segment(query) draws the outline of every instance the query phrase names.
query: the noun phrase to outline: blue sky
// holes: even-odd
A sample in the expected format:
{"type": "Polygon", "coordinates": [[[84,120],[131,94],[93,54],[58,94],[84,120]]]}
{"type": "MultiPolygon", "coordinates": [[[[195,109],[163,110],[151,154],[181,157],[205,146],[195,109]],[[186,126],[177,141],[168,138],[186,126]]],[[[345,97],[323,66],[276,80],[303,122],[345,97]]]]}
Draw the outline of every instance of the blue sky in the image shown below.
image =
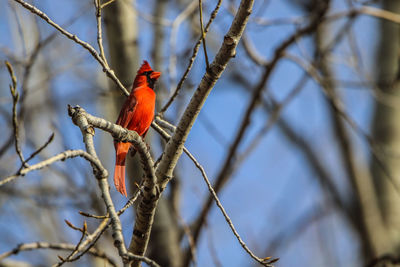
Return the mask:
{"type": "MultiPolygon", "coordinates": [[[[259,256],[266,256],[264,250],[270,239],[306,212],[316,208],[329,206],[326,198],[302,154],[286,141],[277,127],[273,127],[254,151],[243,163],[220,194],[221,200],[242,237],[259,256]]],[[[251,83],[249,87],[256,83],[261,72],[245,55],[240,45],[236,56],[211,93],[185,144],[205,168],[212,181],[215,177],[241,120],[249,98],[240,85],[229,79],[232,65],[240,62],[241,69],[251,83]],[[211,120],[226,141],[222,144],[216,139],[202,120],[211,120]]],[[[44,58],[52,61],[50,65],[61,70],[50,86],[51,98],[57,100],[57,114],[53,114],[52,119],[40,124],[51,129],[51,124],[63,125],[64,134],[67,138],[66,146],[70,149],[83,148],[79,131],[71,122],[66,112],[66,104],[78,104],[95,115],[102,116],[102,107],[93,98],[108,86],[99,66],[87,52],[64,37],[57,37],[46,52],[58,45],[66,49],[65,55],[48,54],[44,58]],[[84,77],[77,75],[82,69],[84,77]]],[[[337,211],[331,214],[312,224],[293,241],[278,250],[276,256],[282,258],[276,266],[334,266],[325,256],[328,250],[340,264],[357,265],[357,238],[337,211]]],[[[324,161],[328,169],[335,174],[336,182],[342,192],[346,192],[346,185],[337,161],[337,155],[321,90],[311,78],[302,91],[281,113],[291,124],[295,130],[313,144],[313,148],[324,161]]],[[[214,206],[208,218],[210,227],[204,231],[199,245],[198,266],[214,266],[207,239],[211,234],[218,257],[224,266],[241,266],[254,264],[235,239],[220,212],[214,206]]],[[[208,192],[199,172],[184,154],[178,165],[183,177],[182,214],[186,222],[191,222],[208,192]]],[[[262,27],[250,21],[246,32],[263,58],[269,59],[277,45],[296,29],[291,25],[262,27]]],[[[348,89],[340,89],[349,114],[363,129],[368,129],[372,108],[372,99],[368,88],[348,89]]],[[[365,73],[372,73],[373,54],[376,40],[376,20],[366,17],[359,17],[352,28],[359,46],[365,73]]],[[[289,60],[281,60],[268,84],[268,92],[281,101],[292,89],[304,72],[289,60]]],[[[36,241],[39,235],[32,234],[28,236],[17,233],[16,228],[25,229],[24,219],[13,212],[13,201],[2,200],[2,205],[8,205],[5,215],[0,218],[0,236],[8,236],[15,244],[0,242],[0,253],[27,239],[36,241]]],[[[0,5],[7,8],[0,9],[0,60],[8,59],[5,50],[21,56],[21,49],[18,43],[18,35],[10,31],[15,22],[9,5],[12,1],[0,0],[0,5]]],[[[43,1],[35,1],[36,6],[47,13],[53,20],[61,25],[78,13],[77,8],[83,9],[85,5],[76,1],[43,1]]],[[[257,15],[270,19],[303,15],[301,11],[284,1],[256,1],[257,15]],[[260,11],[265,3],[266,9],[260,11]]],[[[208,48],[211,61],[232,19],[225,2],[211,30],[210,39],[208,48]]],[[[94,11],[90,9],[67,29],[96,47],[96,33],[94,11]]],[[[349,45],[342,43],[335,50],[334,70],[340,79],[349,80],[356,78],[354,71],[344,62],[350,55],[349,45]]],[[[141,59],[150,59],[152,37],[151,26],[145,19],[139,17],[141,59]]],[[[266,122],[268,117],[259,107],[252,117],[252,124],[240,148],[242,152],[266,122]]],[[[92,172],[83,160],[75,159],[68,163],[69,168],[75,175],[77,185],[83,186],[92,172]],[[88,172],[82,175],[80,168],[72,168],[75,163],[88,172]]],[[[298,41],[300,46],[294,46],[289,49],[292,54],[313,57],[312,38],[308,37],[298,41]]],[[[196,85],[204,73],[204,56],[201,49],[189,78],[196,85]]],[[[17,186],[38,184],[44,172],[35,172],[16,182],[17,186]]],[[[195,45],[187,43],[188,24],[183,24],[177,40],[178,50],[195,45]]],[[[136,6],[142,12],[151,14],[154,1],[138,0],[136,6]]],[[[73,209],[68,208],[62,213],[64,217],[78,222],[82,220],[73,209]]],[[[51,27],[42,22],[38,22],[43,38],[54,31],[51,27]]],[[[62,152],[62,144],[52,144],[49,148],[47,155],[62,152]]],[[[5,101],[4,107],[9,108],[8,90],[1,90],[0,98],[5,101]]],[[[5,87],[10,82],[2,66],[0,81],[5,87]]],[[[213,1],[204,1],[206,18],[214,6],[213,1]]],[[[168,19],[172,19],[181,11],[171,7],[167,13],[168,19]]],[[[101,133],[102,138],[96,136],[97,144],[104,141],[112,143],[111,137],[101,133]]],[[[164,82],[168,84],[167,59],[162,68],[164,82]]],[[[175,122],[179,119],[173,106],[167,116],[175,122]]],[[[187,60],[179,59],[178,76],[182,74],[187,60]]],[[[64,228],[71,236],[70,242],[77,242],[79,235],[64,228]]],[[[345,6],[342,1],[336,0],[334,10],[343,10],[345,6]]],[[[184,103],[188,103],[193,91],[192,87],[190,92],[181,98],[184,103]]],[[[124,228],[126,240],[130,239],[131,225],[124,228]]],[[[23,17],[32,17],[18,5],[17,9],[23,17]]],[[[121,206],[124,200],[114,193],[117,205],[121,206]]],[[[121,222],[127,223],[131,215],[124,215],[121,222]]],[[[332,35],[341,24],[332,25],[332,35]]],[[[111,171],[113,162],[106,162],[111,171]]],[[[18,258],[25,259],[27,254],[21,254],[18,258]]],[[[6,155],[11,158],[13,149],[6,155]]],[[[1,170],[2,176],[10,174],[1,170]]],[[[61,136],[55,139],[61,143],[61,136]]],[[[112,121],[116,118],[106,118],[112,121]]]]}

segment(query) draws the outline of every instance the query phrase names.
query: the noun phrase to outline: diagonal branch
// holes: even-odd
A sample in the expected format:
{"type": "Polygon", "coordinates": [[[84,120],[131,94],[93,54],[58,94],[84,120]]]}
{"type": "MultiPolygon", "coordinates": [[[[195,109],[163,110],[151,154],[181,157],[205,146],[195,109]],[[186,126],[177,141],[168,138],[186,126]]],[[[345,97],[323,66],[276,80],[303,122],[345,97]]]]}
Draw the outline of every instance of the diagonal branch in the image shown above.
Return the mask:
{"type": "MultiPolygon", "coordinates": [[[[258,83],[252,91],[253,93],[241,123],[223,164],[217,176],[214,188],[217,193],[220,191],[228,180],[232,172],[232,168],[235,164],[235,158],[237,150],[243,139],[243,137],[247,131],[250,124],[251,116],[256,108],[262,93],[272,73],[272,72],[284,55],[284,52],[299,38],[305,35],[312,33],[319,24],[320,20],[325,14],[329,4],[324,2],[319,8],[318,13],[313,18],[308,25],[303,28],[301,28],[290,36],[284,41],[281,44],[275,51],[274,55],[270,62],[264,66],[264,74],[258,83]]],[[[209,196],[197,218],[194,223],[194,239],[197,243],[202,226],[211,207],[213,200],[212,196],[209,196]]]]}
{"type": "Polygon", "coordinates": [[[242,35],[252,10],[253,2],[252,0],[242,0],[240,6],[236,15],[228,32],[224,37],[224,41],[214,60],[206,72],[185,111],[173,135],[167,144],[160,163],[156,170],[157,178],[162,190],[163,190],[171,177],[178,160],[182,153],[184,144],[193,125],[200,111],[213,87],[221,76],[231,58],[235,56],[236,52],[236,48],[242,35]]]}

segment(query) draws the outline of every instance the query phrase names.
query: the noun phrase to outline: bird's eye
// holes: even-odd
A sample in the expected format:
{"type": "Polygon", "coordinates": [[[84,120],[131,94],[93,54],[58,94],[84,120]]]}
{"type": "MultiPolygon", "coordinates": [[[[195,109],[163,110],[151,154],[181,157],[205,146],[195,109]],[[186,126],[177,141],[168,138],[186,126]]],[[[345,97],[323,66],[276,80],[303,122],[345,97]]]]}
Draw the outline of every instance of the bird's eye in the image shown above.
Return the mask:
{"type": "Polygon", "coordinates": [[[149,77],[153,71],[147,71],[142,74],[143,75],[149,77]]]}

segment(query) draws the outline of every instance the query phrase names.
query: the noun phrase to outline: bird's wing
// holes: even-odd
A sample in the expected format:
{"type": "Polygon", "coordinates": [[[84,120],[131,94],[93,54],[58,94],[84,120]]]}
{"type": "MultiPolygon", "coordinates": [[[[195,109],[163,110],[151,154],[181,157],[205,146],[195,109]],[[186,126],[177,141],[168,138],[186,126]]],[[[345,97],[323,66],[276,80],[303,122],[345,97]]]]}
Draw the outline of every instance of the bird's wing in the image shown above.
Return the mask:
{"type": "Polygon", "coordinates": [[[126,100],[120,112],[118,119],[117,118],[116,124],[120,125],[125,128],[127,128],[129,123],[131,120],[134,114],[135,110],[137,106],[137,102],[136,99],[132,93],[126,100]]]}

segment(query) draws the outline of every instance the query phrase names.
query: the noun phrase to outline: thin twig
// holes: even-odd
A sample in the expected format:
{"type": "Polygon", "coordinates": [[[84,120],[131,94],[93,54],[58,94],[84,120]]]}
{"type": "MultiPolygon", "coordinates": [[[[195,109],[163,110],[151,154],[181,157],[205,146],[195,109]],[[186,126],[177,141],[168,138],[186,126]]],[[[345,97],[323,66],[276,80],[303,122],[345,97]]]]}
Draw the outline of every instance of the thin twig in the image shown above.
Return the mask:
{"type": "Polygon", "coordinates": [[[100,55],[100,56],[104,63],[106,67],[110,68],[109,67],[107,60],[105,56],[102,39],[102,31],[101,12],[102,8],[100,4],[100,0],[93,0],[96,9],[96,13],[97,31],[97,42],[99,47],[100,55]]]}
{"type": "MultiPolygon", "coordinates": [[[[132,206],[139,196],[141,192],[141,189],[140,189],[132,196],[124,206],[124,207],[117,212],[118,216],[119,215],[123,214],[125,210],[131,206],[132,206]]],[[[97,219],[104,219],[109,218],[109,216],[108,214],[104,215],[95,215],[80,211],[79,213],[83,216],[89,217],[97,219]]]]}
{"type": "Polygon", "coordinates": [[[106,7],[106,6],[114,2],[116,0],[109,0],[108,2],[104,3],[99,7],[102,9],[106,7]]]}
{"type": "Polygon", "coordinates": [[[41,18],[68,38],[72,40],[90,52],[90,53],[100,64],[103,68],[103,70],[107,75],[111,79],[115,82],[122,92],[128,97],[129,93],[122,83],[119,80],[116,76],[113,70],[109,68],[97,52],[89,43],[85,42],[80,39],[75,35],[69,32],[50,19],[47,15],[34,6],[22,0],[13,0],[21,4],[25,8],[34,14],[35,14],[41,18]]]}
{"type": "MultiPolygon", "coordinates": [[[[69,221],[65,219],[64,221],[67,225],[69,227],[72,229],[80,232],[83,233],[84,231],[83,227],[81,228],[78,227],[74,225],[69,221]]],[[[86,233],[87,235],[87,232],[86,233]]]]}
{"type": "MultiPolygon", "coordinates": [[[[172,103],[174,101],[183,85],[183,84],[187,77],[193,65],[194,61],[196,57],[203,37],[203,34],[196,43],[193,49],[193,52],[188,65],[185,71],[174,92],[166,103],[161,109],[158,114],[158,115],[162,116],[172,103]]],[[[219,0],[215,8],[211,14],[210,18],[204,30],[204,34],[208,34],[207,33],[212,23],[216,17],[222,3],[222,0],[219,0]]]]}
{"type": "MultiPolygon", "coordinates": [[[[370,6],[363,5],[363,6],[344,10],[331,13],[321,20],[321,22],[330,22],[341,19],[344,17],[353,17],[359,15],[367,15],[373,17],[387,20],[395,23],[400,24],[400,15],[390,11],[370,6]]],[[[304,23],[308,20],[308,15],[304,16],[299,16],[288,18],[264,19],[266,18],[256,17],[251,20],[261,26],[275,26],[291,24],[296,25],[300,25],[304,23]]]]}
{"type": "Polygon", "coordinates": [[[203,179],[207,186],[209,191],[215,202],[218,207],[222,213],[228,225],[231,229],[233,233],[244,250],[254,259],[265,266],[270,266],[270,262],[274,262],[278,259],[272,259],[265,262],[261,259],[256,256],[248,247],[242,239],[237,231],[234,226],[232,221],[229,216],[225,210],[216,193],[211,184],[203,167],[187,149],[186,148],[184,152],[185,152],[195,165],[200,171],[202,175],[203,179]]]}
{"type": "Polygon", "coordinates": [[[94,247],[94,246],[98,240],[103,234],[107,228],[111,225],[111,220],[112,219],[108,218],[102,221],[97,228],[92,234],[89,234],[83,242],[81,242],[80,248],[72,253],[71,252],[71,256],[70,261],[75,261],[79,259],[94,247]]]}
{"type": "MultiPolygon", "coordinates": [[[[317,70],[312,64],[307,64],[297,57],[292,54],[285,53],[285,57],[291,60],[297,64],[306,71],[308,75],[314,79],[317,83],[321,85],[324,93],[331,101],[332,106],[339,116],[341,116],[355,132],[361,136],[368,144],[372,155],[377,163],[391,183],[397,192],[400,193],[400,187],[394,181],[394,179],[383,163],[385,161],[382,157],[385,152],[381,146],[366,132],[358,125],[356,121],[351,118],[347,113],[343,104],[338,98],[332,95],[332,92],[326,90],[324,86],[324,82],[317,70]]],[[[397,157],[400,155],[391,155],[397,157]]]]}
{"type": "MultiPolygon", "coordinates": [[[[66,243],[56,243],[58,244],[43,242],[33,242],[35,243],[30,243],[20,244],[13,249],[7,252],[0,254],[0,261],[10,256],[18,254],[23,251],[27,251],[39,249],[65,250],[70,251],[75,249],[75,245],[66,243]]],[[[88,252],[90,254],[96,257],[101,258],[107,261],[110,265],[115,267],[117,266],[113,259],[104,253],[95,248],[91,248],[88,252]]]]}
{"type": "Polygon", "coordinates": [[[71,262],[74,260],[71,260],[73,256],[73,254],[77,252],[87,233],[87,225],[85,220],[84,223],[84,224],[81,230],[82,234],[80,239],[76,245],[74,250],[65,258],[58,256],[58,258],[62,261],[58,263],[54,265],[54,266],[58,267],[63,265],[63,264],[67,262],[71,262]]]}
{"type": "Polygon", "coordinates": [[[5,61],[5,64],[7,68],[12,82],[9,86],[13,101],[12,112],[12,119],[14,135],[15,145],[15,149],[20,159],[23,166],[24,167],[29,167],[29,166],[26,162],[22,153],[19,142],[19,129],[18,120],[17,109],[17,105],[19,98],[19,94],[17,90],[17,79],[15,75],[11,64],[7,61],[5,61]]]}
{"type": "Polygon", "coordinates": [[[203,46],[205,58],[206,64],[207,69],[209,69],[209,62],[207,52],[206,45],[206,41],[205,37],[206,37],[204,30],[203,21],[202,4],[202,0],[199,0],[199,15],[201,31],[202,37],[201,37],[203,42],[203,46]]]}
{"type": "MultiPolygon", "coordinates": [[[[206,173],[203,167],[190,152],[185,146],[183,150],[194,164],[200,171],[210,193],[228,224],[238,241],[245,251],[254,259],[260,262],[261,259],[256,256],[247,246],[238,233],[231,220],[229,216],[226,212],[215,191],[212,186],[206,173]]],[[[153,123],[153,128],[167,141],[172,137],[157,124],[153,123]]],[[[189,240],[190,244],[191,242],[190,248],[192,254],[194,246],[195,248],[195,243],[193,243],[193,236],[189,240]]],[[[263,262],[263,264],[267,264],[264,266],[268,266],[269,262],[263,262]]],[[[276,259],[270,260],[275,261],[276,259]]]]}
{"type": "MultiPolygon", "coordinates": [[[[312,33],[316,27],[318,27],[320,20],[324,16],[327,11],[329,3],[327,2],[320,2],[325,4],[320,6],[318,11],[307,26],[301,28],[292,34],[277,47],[272,58],[267,65],[264,66],[264,73],[252,91],[252,96],[247,106],[244,116],[241,121],[239,128],[227,154],[214,184],[215,191],[219,192],[228,180],[234,165],[234,160],[239,146],[243,140],[243,137],[248,130],[253,112],[257,106],[261,97],[262,92],[266,86],[274,69],[283,57],[285,51],[299,38],[305,35],[312,33]]],[[[213,201],[212,197],[210,196],[203,205],[202,209],[194,223],[194,236],[196,243],[200,235],[201,229],[213,201]]]]}
{"type": "MultiPolygon", "coordinates": [[[[40,147],[29,156],[25,161],[26,163],[28,162],[38,154],[44,149],[53,141],[54,137],[54,133],[52,133],[46,142],[40,147]]],[[[18,171],[18,172],[22,170],[24,166],[24,164],[22,164],[22,165],[18,171]]]]}
{"type": "Polygon", "coordinates": [[[198,0],[192,0],[192,1],[174,20],[172,24],[171,34],[169,39],[170,53],[168,68],[169,78],[170,82],[170,86],[171,88],[175,87],[176,78],[177,74],[177,65],[178,67],[177,60],[176,48],[178,37],[177,39],[178,31],[178,30],[180,26],[185,19],[189,17],[189,15],[195,11],[196,5],[196,1],[198,0]]]}
{"type": "Polygon", "coordinates": [[[238,155],[232,170],[232,172],[239,167],[244,160],[248,159],[252,151],[258,147],[258,145],[261,141],[275,124],[279,119],[285,107],[287,107],[290,103],[303,89],[305,85],[308,80],[308,76],[305,72],[293,89],[281,102],[276,104],[273,109],[269,111],[269,118],[264,125],[255,136],[251,142],[247,147],[242,153],[238,155]]]}

